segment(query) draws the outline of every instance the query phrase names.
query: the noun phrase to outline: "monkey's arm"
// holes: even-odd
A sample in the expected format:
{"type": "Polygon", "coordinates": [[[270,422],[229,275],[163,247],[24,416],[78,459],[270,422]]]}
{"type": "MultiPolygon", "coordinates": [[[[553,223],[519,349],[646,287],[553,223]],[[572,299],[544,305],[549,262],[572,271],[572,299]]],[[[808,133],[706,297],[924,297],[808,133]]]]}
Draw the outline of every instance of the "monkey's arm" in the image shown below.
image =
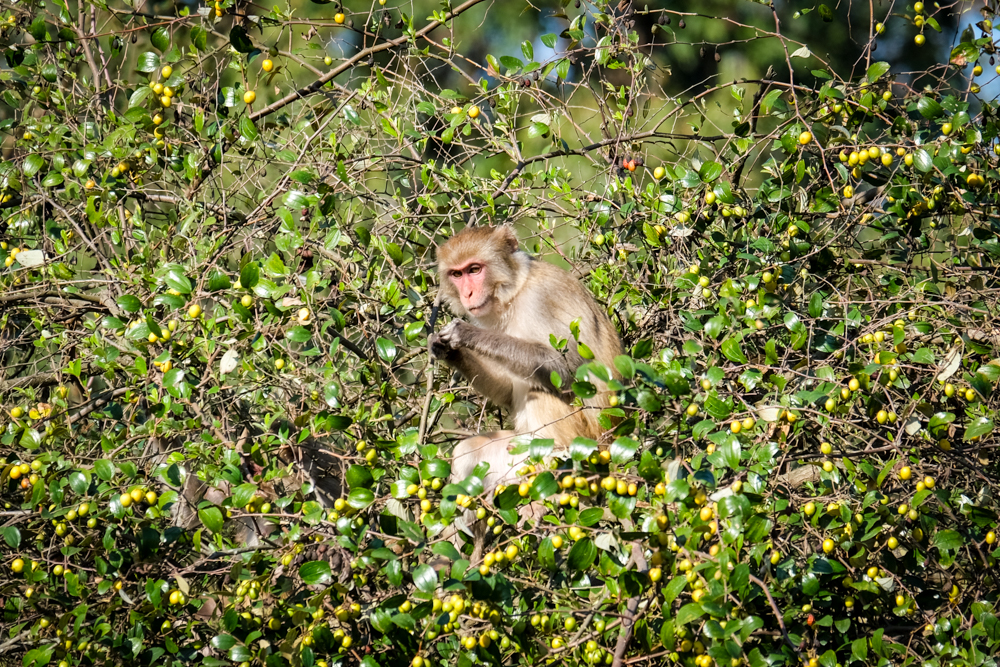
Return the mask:
{"type": "Polygon", "coordinates": [[[453,348],[446,342],[442,341],[439,334],[435,334],[429,339],[432,354],[462,374],[472,385],[474,389],[496,405],[510,409],[513,402],[513,384],[509,374],[503,373],[496,364],[483,363],[482,359],[472,350],[460,348],[453,348]]]}
{"type": "Polygon", "coordinates": [[[573,381],[576,370],[584,361],[574,348],[565,356],[548,345],[519,339],[503,333],[482,329],[456,319],[441,331],[438,338],[442,344],[446,344],[456,351],[471,351],[504,366],[512,376],[532,384],[535,389],[556,393],[561,393],[552,385],[551,376],[554,371],[561,377],[563,391],[573,381]]]}

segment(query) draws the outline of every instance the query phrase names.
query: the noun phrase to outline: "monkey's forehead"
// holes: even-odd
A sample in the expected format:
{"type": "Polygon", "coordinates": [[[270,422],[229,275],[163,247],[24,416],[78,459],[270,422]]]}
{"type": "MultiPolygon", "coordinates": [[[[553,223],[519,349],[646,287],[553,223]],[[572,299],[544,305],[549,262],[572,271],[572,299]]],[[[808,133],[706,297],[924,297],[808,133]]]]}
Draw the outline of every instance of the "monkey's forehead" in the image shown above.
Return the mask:
{"type": "Polygon", "coordinates": [[[477,253],[511,253],[517,250],[518,240],[512,228],[506,225],[498,227],[482,226],[468,227],[458,233],[440,246],[437,253],[439,260],[452,264],[460,257],[477,253]]]}

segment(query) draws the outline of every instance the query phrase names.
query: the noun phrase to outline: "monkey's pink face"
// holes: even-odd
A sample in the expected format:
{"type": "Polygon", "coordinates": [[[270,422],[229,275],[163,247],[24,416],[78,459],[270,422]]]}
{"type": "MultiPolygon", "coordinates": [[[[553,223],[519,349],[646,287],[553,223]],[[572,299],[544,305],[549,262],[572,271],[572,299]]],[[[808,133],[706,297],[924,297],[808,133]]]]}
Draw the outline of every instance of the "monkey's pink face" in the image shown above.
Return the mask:
{"type": "Polygon", "coordinates": [[[488,314],[492,305],[492,296],[489,292],[489,284],[487,278],[487,269],[486,264],[473,260],[463,266],[453,268],[449,270],[448,275],[458,292],[463,307],[474,317],[481,317],[488,314]]]}

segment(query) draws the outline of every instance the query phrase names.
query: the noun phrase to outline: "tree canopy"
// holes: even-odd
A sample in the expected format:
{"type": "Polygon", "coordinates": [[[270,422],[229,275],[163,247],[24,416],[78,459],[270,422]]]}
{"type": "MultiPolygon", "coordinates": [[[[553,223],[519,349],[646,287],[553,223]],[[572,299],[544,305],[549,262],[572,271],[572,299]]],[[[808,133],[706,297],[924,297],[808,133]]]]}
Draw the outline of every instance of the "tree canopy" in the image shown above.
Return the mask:
{"type": "Polygon", "coordinates": [[[996,538],[1000,476],[997,464],[999,145],[994,3],[815,5],[717,0],[706,3],[338,1],[293,3],[1,0],[0,89],[0,476],[0,658],[29,665],[270,665],[681,664],[687,666],[993,665],[1000,650],[996,538]],[[551,440],[521,442],[531,459],[517,482],[486,498],[481,474],[452,480],[449,454],[457,439],[503,426],[506,418],[427,354],[427,336],[452,316],[436,307],[435,245],[461,228],[513,224],[525,249],[578,275],[614,321],[626,349],[611,368],[586,363],[570,389],[582,400],[604,379],[615,394],[602,443],[581,438],[555,457],[551,440]],[[471,542],[458,548],[442,534],[467,509],[493,529],[483,562],[470,562],[471,542]],[[519,518],[520,506],[542,507],[538,521],[519,518]]]}

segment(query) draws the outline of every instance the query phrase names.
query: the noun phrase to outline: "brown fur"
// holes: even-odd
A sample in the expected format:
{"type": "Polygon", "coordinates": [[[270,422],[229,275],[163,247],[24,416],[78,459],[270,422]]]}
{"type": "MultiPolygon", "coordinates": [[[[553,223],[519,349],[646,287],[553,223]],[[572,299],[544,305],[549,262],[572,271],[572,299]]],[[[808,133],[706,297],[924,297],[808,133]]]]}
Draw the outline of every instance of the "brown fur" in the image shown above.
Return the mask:
{"type": "Polygon", "coordinates": [[[511,481],[513,470],[524,462],[524,454],[513,460],[508,451],[511,437],[521,435],[555,439],[554,453],[566,452],[575,436],[600,439],[599,410],[609,405],[607,393],[599,380],[591,378],[600,390],[581,407],[572,405],[573,394],[570,390],[577,369],[588,361],[579,355],[569,324],[579,319],[580,341],[594,353],[595,360],[614,371],[613,358],[621,352],[619,337],[607,315],[578,280],[556,266],[536,260],[517,248],[517,239],[510,227],[466,229],[445,243],[438,251],[441,297],[456,315],[468,318],[469,322],[454,320],[430,340],[432,354],[463,374],[478,392],[509,411],[514,430],[476,436],[459,443],[454,450],[453,477],[457,482],[468,476],[479,462],[488,461],[491,469],[483,483],[488,493],[501,483],[511,481]],[[466,308],[451,276],[454,269],[472,263],[483,265],[485,273],[481,289],[492,302],[489,311],[477,318],[466,308]],[[569,341],[565,353],[551,347],[550,334],[569,341]],[[553,371],[561,377],[561,387],[557,388],[550,381],[553,371]]]}

